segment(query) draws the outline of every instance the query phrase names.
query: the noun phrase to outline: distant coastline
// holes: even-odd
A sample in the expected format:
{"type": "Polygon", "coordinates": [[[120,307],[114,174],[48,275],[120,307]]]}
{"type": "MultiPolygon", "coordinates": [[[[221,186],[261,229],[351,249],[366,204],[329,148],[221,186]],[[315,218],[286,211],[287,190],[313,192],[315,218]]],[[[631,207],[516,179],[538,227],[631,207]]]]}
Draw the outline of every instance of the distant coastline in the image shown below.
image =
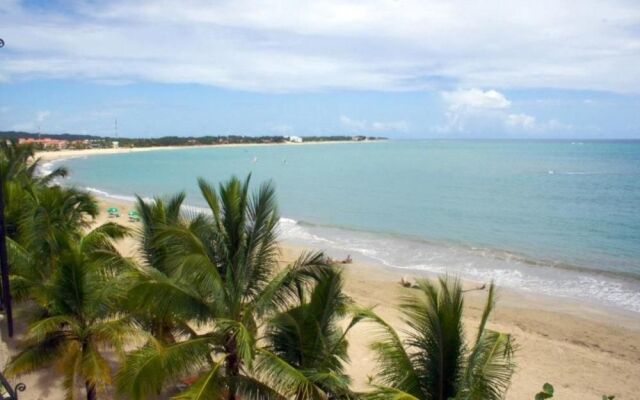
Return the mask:
{"type": "Polygon", "coordinates": [[[311,145],[334,144],[365,143],[374,143],[379,141],[388,140],[385,138],[380,138],[373,140],[366,140],[360,141],[352,140],[330,141],[308,141],[300,143],[287,142],[269,143],[238,143],[216,144],[183,145],[165,146],[131,147],[105,148],[73,149],[51,150],[40,150],[36,152],[36,157],[45,162],[54,161],[64,159],[100,155],[120,154],[129,153],[155,151],[163,151],[180,149],[201,148],[240,147],[269,146],[298,146],[311,145]]]}
{"type": "Polygon", "coordinates": [[[37,151],[85,150],[108,149],[136,149],[210,146],[233,145],[253,145],[292,144],[352,142],[364,142],[385,140],[388,138],[382,137],[359,135],[350,136],[342,135],[316,136],[297,136],[293,135],[269,136],[224,135],[214,136],[166,136],[154,138],[136,138],[113,136],[102,136],[71,134],[54,134],[13,131],[0,131],[0,140],[10,140],[33,145],[37,151]]]}

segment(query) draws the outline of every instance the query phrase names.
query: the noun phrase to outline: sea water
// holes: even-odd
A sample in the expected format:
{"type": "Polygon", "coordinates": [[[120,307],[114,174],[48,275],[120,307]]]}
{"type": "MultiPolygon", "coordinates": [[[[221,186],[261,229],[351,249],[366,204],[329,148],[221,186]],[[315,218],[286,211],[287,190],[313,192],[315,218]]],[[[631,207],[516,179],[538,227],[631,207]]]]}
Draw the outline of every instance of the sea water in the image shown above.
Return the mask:
{"type": "Polygon", "coordinates": [[[217,184],[233,175],[244,177],[251,172],[253,188],[270,179],[276,185],[281,215],[281,237],[287,241],[400,268],[437,273],[448,273],[479,281],[495,280],[499,285],[556,296],[571,297],[640,313],[640,141],[547,141],[399,140],[385,142],[268,146],[189,148],[166,151],[136,152],[69,159],[62,162],[72,171],[66,183],[104,194],[119,197],[168,195],[185,190],[188,205],[205,206],[195,182],[198,176],[217,184]]]}

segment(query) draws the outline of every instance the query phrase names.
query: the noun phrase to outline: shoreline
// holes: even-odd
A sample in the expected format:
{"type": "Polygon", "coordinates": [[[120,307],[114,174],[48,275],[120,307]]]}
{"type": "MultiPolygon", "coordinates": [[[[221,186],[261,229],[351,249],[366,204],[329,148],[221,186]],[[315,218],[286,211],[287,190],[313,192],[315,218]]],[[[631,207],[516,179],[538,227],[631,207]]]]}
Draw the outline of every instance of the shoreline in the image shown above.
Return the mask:
{"type": "MultiPolygon", "coordinates": [[[[581,299],[537,293],[527,290],[501,286],[496,284],[503,296],[508,298],[515,307],[526,309],[538,309],[555,312],[559,312],[601,323],[610,323],[612,315],[620,320],[616,321],[622,323],[625,327],[635,330],[640,334],[640,313],[616,307],[595,302],[586,302],[581,299]]],[[[416,279],[432,279],[443,274],[431,271],[389,266],[377,261],[368,259],[363,261],[364,256],[359,254],[351,253],[352,257],[361,259],[355,264],[347,264],[345,268],[355,265],[361,269],[371,270],[397,285],[401,278],[409,277],[412,281],[416,279]]],[[[98,200],[101,210],[114,206],[121,209],[120,223],[126,222],[126,212],[135,208],[135,201],[124,196],[105,196],[94,191],[90,191],[98,200]]],[[[346,254],[346,250],[329,249],[325,247],[298,243],[284,239],[280,239],[281,247],[289,251],[301,252],[306,249],[326,252],[335,259],[339,259],[346,254]]],[[[472,288],[488,283],[488,281],[464,278],[460,278],[465,287],[472,288]]],[[[201,208],[185,204],[186,207],[201,208]]]]}
{"type": "Polygon", "coordinates": [[[243,143],[221,144],[182,146],[160,146],[144,147],[122,148],[77,149],[69,149],[54,151],[37,151],[35,157],[40,159],[44,162],[50,162],[73,158],[101,155],[121,154],[154,151],[162,151],[186,149],[214,148],[237,147],[274,146],[289,146],[337,144],[372,143],[383,142],[387,140],[370,140],[368,141],[322,141],[295,143],[288,142],[280,143],[243,143]]]}
{"type": "MultiPolygon", "coordinates": [[[[600,399],[603,394],[615,395],[617,400],[634,399],[640,391],[640,328],[640,318],[621,315],[531,293],[522,293],[498,287],[496,309],[488,325],[489,329],[512,334],[518,347],[515,357],[518,366],[506,398],[510,400],[532,399],[546,381],[553,384],[558,398],[564,400],[600,399]]],[[[380,316],[401,331],[403,325],[402,318],[396,307],[400,297],[411,293],[412,289],[403,288],[398,282],[401,277],[409,276],[412,280],[417,277],[413,271],[397,270],[385,266],[364,262],[356,256],[353,263],[341,266],[345,276],[345,293],[361,306],[374,308],[380,316]]],[[[368,390],[368,376],[374,373],[375,357],[368,347],[371,339],[370,324],[363,323],[355,326],[348,336],[350,361],[345,365],[345,370],[353,378],[352,389],[360,391],[368,390]]],[[[27,391],[19,396],[24,400],[57,399],[63,397],[62,379],[52,371],[45,370],[21,376],[19,380],[27,385],[27,391]]],[[[101,212],[94,222],[94,226],[110,221],[117,222],[134,230],[140,224],[128,221],[127,213],[135,205],[130,201],[96,196],[101,212]],[[120,218],[107,218],[106,209],[113,206],[120,208],[120,218]]],[[[467,338],[472,338],[479,322],[487,290],[466,292],[465,297],[464,325],[467,338]]],[[[0,346],[0,355],[5,360],[16,351],[24,326],[18,326],[16,339],[7,339],[5,331],[0,346]]],[[[280,265],[285,265],[295,259],[305,247],[281,241],[280,265]]],[[[135,237],[127,237],[115,245],[123,255],[136,258],[138,249],[135,237]]],[[[477,284],[462,280],[466,288],[476,288],[477,284]]],[[[336,256],[329,251],[327,256],[336,256]]]]}
{"type": "MultiPolygon", "coordinates": [[[[638,313],[601,305],[592,305],[585,301],[498,286],[498,302],[489,328],[513,334],[519,347],[516,357],[518,367],[506,399],[532,399],[546,381],[553,384],[558,398],[565,400],[600,399],[603,394],[615,395],[617,399],[634,399],[640,391],[640,382],[636,381],[640,373],[640,317],[638,313]]],[[[401,316],[395,307],[400,296],[410,293],[411,289],[402,288],[399,284],[400,278],[434,278],[438,273],[397,268],[370,261],[363,261],[364,256],[352,253],[354,263],[342,266],[345,276],[345,292],[362,307],[374,306],[382,317],[397,327],[402,328],[401,316]]],[[[367,390],[367,377],[373,373],[374,358],[367,346],[371,336],[367,323],[356,327],[349,336],[351,361],[345,369],[353,378],[353,389],[367,390]]],[[[94,190],[93,194],[99,200],[101,213],[95,223],[114,221],[134,228],[136,224],[128,222],[127,213],[133,206],[133,201],[124,198],[102,196],[94,190]],[[122,215],[117,219],[106,219],[105,210],[111,206],[119,207],[122,215]]],[[[464,321],[467,338],[471,337],[479,320],[486,291],[467,292],[464,321]]],[[[73,157],[131,152],[131,149],[106,149],[99,151],[83,151],[49,152],[54,156],[42,161],[48,162],[73,157]]],[[[281,241],[282,263],[290,262],[304,249],[321,249],[315,246],[307,246],[281,241]]],[[[135,257],[136,243],[130,237],[117,244],[123,254],[135,257]]],[[[148,151],[178,149],[182,146],[163,148],[139,148],[132,151],[148,151]]],[[[463,286],[473,288],[484,282],[463,279],[463,286]]],[[[338,250],[328,250],[327,255],[336,258],[344,257],[338,250]]],[[[37,396],[23,398],[58,398],[52,395],[37,396]]],[[[48,378],[46,387],[42,386],[42,390],[49,390],[52,381],[48,378]]],[[[239,146],[260,146],[263,144],[248,144],[239,146]]],[[[28,385],[38,386],[40,379],[28,385]]],[[[185,148],[210,147],[204,145],[185,148]]],[[[26,381],[34,379],[31,373],[26,381]]]]}
{"type": "MultiPolygon", "coordinates": [[[[489,323],[491,329],[513,334],[519,347],[516,357],[518,368],[506,399],[532,399],[546,381],[555,385],[557,397],[565,400],[600,399],[603,394],[615,395],[620,399],[633,399],[640,390],[640,383],[634,377],[640,376],[640,319],[636,313],[591,306],[571,299],[557,298],[540,294],[523,292],[498,286],[496,311],[489,323]]],[[[398,283],[403,276],[413,281],[418,278],[435,278],[437,274],[398,269],[365,261],[355,255],[353,263],[341,265],[345,275],[345,291],[357,304],[367,307],[375,306],[376,311],[385,319],[398,327],[402,326],[401,316],[395,307],[400,297],[412,292],[398,283]]],[[[374,358],[368,347],[370,336],[367,323],[356,327],[349,336],[351,361],[346,371],[353,377],[355,390],[367,390],[367,377],[373,373],[374,358]]],[[[485,299],[486,290],[466,292],[465,328],[470,338],[477,325],[485,299]]],[[[137,225],[128,221],[127,214],[135,205],[130,201],[98,197],[102,213],[96,223],[107,221],[104,210],[112,206],[120,207],[121,215],[116,221],[133,228],[137,225]]],[[[323,250],[316,247],[302,246],[281,240],[281,264],[291,263],[302,250],[323,250]]],[[[123,254],[135,256],[135,241],[131,238],[118,245],[123,254]]],[[[465,288],[476,288],[482,283],[461,279],[465,288]]],[[[337,255],[328,250],[327,255],[333,258],[337,255]]]]}
{"type": "MultiPolygon", "coordinates": [[[[344,257],[348,251],[359,253],[359,257],[366,257],[368,262],[404,274],[414,274],[426,276],[434,276],[440,268],[463,277],[466,281],[496,280],[503,289],[513,290],[523,295],[531,293],[565,303],[571,303],[581,305],[589,305],[594,308],[628,316],[640,316],[640,310],[637,305],[636,289],[640,290],[640,281],[629,281],[628,277],[605,270],[601,271],[582,266],[556,267],[552,261],[548,263],[543,259],[536,259],[534,255],[525,255],[515,252],[498,248],[480,248],[481,252],[508,253],[508,260],[500,257],[489,260],[489,273],[482,276],[472,273],[467,273],[459,267],[459,260],[454,259],[437,266],[433,268],[412,267],[401,260],[392,261],[379,259],[354,249],[343,248],[340,242],[336,242],[334,247],[336,251],[344,250],[344,257]],[[589,290],[585,292],[582,288],[582,279],[589,279],[595,282],[597,294],[589,290]],[[514,276],[502,275],[503,268],[512,268],[514,276]],[[517,273],[526,274],[528,280],[524,282],[519,281],[517,273]],[[540,271],[548,269],[552,275],[542,276],[540,271]],[[516,264],[505,266],[512,258],[516,264]],[[599,285],[606,285],[605,289],[598,289],[599,285]],[[604,297],[599,297],[602,291],[604,297]],[[554,283],[561,282],[560,286],[554,283]],[[526,286],[518,287],[524,283],[526,286]]],[[[136,152],[161,151],[217,147],[253,147],[262,146],[327,144],[348,143],[363,143],[354,141],[329,141],[325,142],[290,143],[270,143],[264,144],[256,143],[216,145],[178,146],[109,149],[94,149],[41,152],[36,155],[42,158],[45,166],[57,165],[65,159],[136,152]]],[[[100,187],[88,186],[83,188],[96,196],[113,200],[134,201],[133,195],[104,190],[100,187]]],[[[461,249],[474,258],[475,247],[459,245],[461,249]]],[[[294,245],[314,246],[326,244],[301,242],[292,238],[294,245]]],[[[434,246],[449,247],[450,243],[440,243],[432,242],[434,246]]],[[[384,243],[369,243],[369,245],[384,245],[384,243]]],[[[369,141],[364,143],[374,143],[378,141],[369,141]]],[[[382,238],[382,242],[388,239],[382,238]]]]}
{"type": "MultiPolygon", "coordinates": [[[[626,308],[621,305],[604,303],[599,299],[574,297],[570,295],[542,293],[535,292],[535,288],[527,287],[519,288],[497,282],[497,286],[503,291],[511,292],[521,298],[528,298],[541,305],[546,304],[546,308],[550,310],[557,309],[560,304],[564,311],[576,315],[587,313],[597,318],[614,314],[630,323],[624,324],[630,328],[640,330],[640,312],[626,308]]],[[[120,154],[129,152],[164,151],[186,148],[233,147],[275,146],[280,144],[231,144],[227,145],[176,146],[124,149],[96,149],[47,152],[57,156],[46,159],[45,164],[58,163],[69,158],[98,155],[120,154]]],[[[396,275],[396,282],[403,276],[410,275],[429,278],[439,276],[440,272],[410,267],[389,265],[385,262],[351,250],[353,256],[366,258],[365,264],[386,271],[390,274],[396,275]]],[[[85,187],[84,189],[99,199],[101,203],[110,202],[125,207],[130,207],[135,200],[133,195],[106,192],[98,187],[85,187]]],[[[611,284],[625,280],[624,276],[613,275],[605,271],[601,272],[586,269],[576,270],[560,269],[563,274],[573,274],[590,277],[601,276],[611,280],[611,284]]],[[[300,248],[309,248],[327,250],[326,246],[322,247],[317,244],[306,243],[295,240],[281,240],[287,247],[300,248]]],[[[463,281],[472,284],[480,284],[487,283],[491,278],[484,279],[477,277],[464,276],[460,272],[455,270],[446,272],[456,276],[460,276],[463,281]]],[[[340,247],[329,249],[345,257],[350,250],[340,247]]],[[[311,142],[306,144],[358,143],[362,142],[311,142]]],[[[185,205],[199,210],[200,206],[185,204],[185,205]]],[[[292,143],[289,145],[299,145],[299,143],[292,143]]],[[[289,218],[283,217],[287,220],[296,221],[289,218]]],[[[145,196],[144,200],[152,200],[145,196]]]]}
{"type": "MultiPolygon", "coordinates": [[[[453,267],[457,261],[442,262],[442,270],[431,270],[415,266],[395,265],[385,260],[371,256],[358,248],[343,247],[340,241],[329,244],[321,244],[315,239],[310,242],[296,237],[296,233],[287,232],[285,227],[280,242],[291,248],[306,248],[327,251],[341,259],[349,255],[360,259],[362,263],[395,276],[396,283],[404,276],[413,276],[417,278],[432,278],[446,273],[459,278],[470,285],[483,285],[493,280],[502,291],[513,293],[516,297],[530,299],[526,302],[539,303],[536,308],[541,307],[550,310],[561,308],[566,312],[577,316],[590,314],[600,322],[612,315],[616,315],[627,321],[626,326],[640,331],[640,312],[635,308],[631,308],[622,303],[612,303],[597,297],[579,296],[572,293],[553,292],[553,289],[543,292],[537,291],[536,287],[530,285],[531,281],[523,281],[527,286],[517,286],[510,282],[504,282],[491,276],[483,277],[466,273],[457,266],[453,267]]],[[[600,283],[612,287],[625,281],[627,277],[605,272],[596,272],[586,269],[558,269],[555,273],[555,282],[560,282],[566,286],[568,281],[574,283],[581,279],[602,279],[600,283]]],[[[84,189],[105,203],[131,208],[135,200],[134,196],[108,193],[99,188],[85,187],[84,189]]],[[[185,203],[184,207],[196,211],[207,210],[204,206],[185,203]]],[[[292,222],[297,225],[299,221],[281,216],[281,224],[284,220],[287,226],[292,222]]],[[[386,239],[383,235],[375,244],[383,246],[386,239]]],[[[303,234],[314,236],[320,233],[306,230],[303,234]]],[[[325,243],[331,242],[331,236],[321,236],[325,243]]],[[[344,231],[356,236],[358,231],[344,231]]],[[[152,201],[152,197],[142,197],[146,201],[152,201]]],[[[556,267],[543,265],[541,267],[555,269],[556,267]]],[[[516,265],[514,271],[520,271],[516,265]]]]}

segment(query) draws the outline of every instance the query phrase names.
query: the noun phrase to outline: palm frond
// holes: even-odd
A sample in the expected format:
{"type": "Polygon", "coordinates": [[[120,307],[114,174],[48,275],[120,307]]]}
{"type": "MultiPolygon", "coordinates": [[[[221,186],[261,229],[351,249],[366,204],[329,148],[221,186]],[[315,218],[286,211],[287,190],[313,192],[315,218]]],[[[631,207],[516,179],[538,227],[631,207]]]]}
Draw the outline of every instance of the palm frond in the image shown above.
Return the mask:
{"type": "Polygon", "coordinates": [[[484,331],[469,356],[465,370],[459,386],[460,386],[456,400],[498,400],[503,399],[515,369],[515,364],[513,360],[514,346],[513,339],[510,335],[498,332],[484,331]]]}
{"type": "Polygon", "coordinates": [[[445,400],[455,395],[457,380],[462,369],[465,349],[462,321],[463,298],[461,286],[459,281],[444,277],[438,279],[437,286],[426,280],[418,281],[418,292],[413,296],[405,297],[400,307],[404,315],[404,320],[408,327],[406,345],[410,348],[415,350],[411,357],[417,372],[423,392],[428,393],[440,400],[445,400]]]}
{"type": "Polygon", "coordinates": [[[373,386],[376,388],[371,392],[367,393],[360,396],[363,400],[423,400],[423,398],[414,396],[414,395],[392,387],[380,386],[373,386]]]}
{"type": "Polygon", "coordinates": [[[483,334],[485,330],[486,324],[492,311],[495,306],[495,286],[492,281],[489,287],[488,294],[486,303],[483,312],[476,337],[476,344],[480,341],[483,334]]]}
{"type": "Polygon", "coordinates": [[[94,341],[103,346],[113,348],[122,356],[125,345],[135,338],[140,336],[139,330],[130,318],[121,317],[109,320],[103,320],[94,322],[90,328],[91,335],[94,341]]]}
{"type": "Polygon", "coordinates": [[[236,388],[240,398],[248,400],[286,400],[287,398],[279,393],[271,387],[255,378],[241,375],[239,376],[227,378],[231,384],[236,388]]]}
{"type": "Polygon", "coordinates": [[[234,347],[237,355],[246,367],[250,368],[254,357],[255,341],[254,335],[249,328],[242,323],[231,319],[215,318],[215,326],[220,329],[224,337],[228,338],[234,342],[234,347]]]}
{"type": "Polygon", "coordinates": [[[104,391],[107,385],[111,383],[111,370],[107,361],[95,347],[94,343],[88,342],[82,350],[82,359],[80,369],[83,378],[86,384],[93,386],[99,391],[104,391]]]}
{"type": "Polygon", "coordinates": [[[384,386],[393,387],[395,390],[408,393],[420,399],[427,397],[422,389],[420,377],[414,365],[412,357],[407,352],[399,336],[392,326],[387,323],[370,309],[360,309],[358,312],[358,318],[362,320],[368,320],[374,322],[378,329],[373,332],[373,341],[369,347],[376,353],[377,369],[376,379],[384,386]]]}
{"type": "Polygon", "coordinates": [[[159,315],[170,314],[182,320],[187,320],[192,319],[205,321],[211,318],[211,310],[208,303],[202,299],[200,295],[193,289],[185,285],[181,285],[157,271],[153,270],[145,270],[146,278],[135,284],[129,292],[126,302],[129,309],[133,310],[137,309],[150,310],[159,315]]]}
{"type": "Polygon", "coordinates": [[[28,340],[35,342],[45,341],[49,335],[55,334],[64,330],[68,332],[76,332],[80,330],[80,323],[70,315],[56,315],[37,320],[28,327],[28,340]]]}
{"type": "Polygon", "coordinates": [[[18,354],[11,359],[4,372],[8,376],[14,376],[34,371],[50,365],[61,358],[67,350],[67,342],[63,333],[49,335],[43,340],[30,343],[18,354]]]}
{"type": "Polygon", "coordinates": [[[292,366],[274,354],[264,349],[258,349],[259,355],[255,370],[258,375],[273,388],[280,393],[286,396],[305,399],[321,399],[325,396],[308,377],[301,371],[292,366]]]}
{"type": "Polygon", "coordinates": [[[116,387],[119,394],[125,395],[135,400],[148,398],[159,393],[168,380],[198,372],[202,368],[208,366],[210,362],[210,351],[211,337],[201,337],[167,346],[152,338],[147,346],[130,353],[116,375],[116,387]]]}
{"type": "Polygon", "coordinates": [[[198,400],[221,399],[226,392],[226,377],[224,376],[222,367],[225,360],[223,359],[218,362],[208,371],[200,376],[197,381],[190,385],[188,389],[173,397],[174,400],[198,400]]]}

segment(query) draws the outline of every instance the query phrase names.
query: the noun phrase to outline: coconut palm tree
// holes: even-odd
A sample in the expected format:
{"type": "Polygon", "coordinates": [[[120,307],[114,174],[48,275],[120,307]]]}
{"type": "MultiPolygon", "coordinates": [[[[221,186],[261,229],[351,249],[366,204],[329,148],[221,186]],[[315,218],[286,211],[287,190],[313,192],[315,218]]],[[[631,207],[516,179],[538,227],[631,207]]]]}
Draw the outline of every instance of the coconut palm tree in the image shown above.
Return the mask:
{"type": "Polygon", "coordinates": [[[67,175],[67,169],[60,167],[46,174],[42,174],[42,160],[35,157],[35,148],[30,144],[19,144],[14,141],[0,141],[0,169],[3,181],[8,181],[22,178],[44,184],[46,184],[58,177],[63,177],[67,175]]]}
{"type": "Polygon", "coordinates": [[[515,366],[512,358],[514,349],[513,339],[510,335],[486,329],[486,324],[495,303],[493,283],[489,289],[489,294],[474,342],[469,345],[464,339],[462,322],[463,292],[459,281],[441,277],[436,284],[424,280],[419,282],[414,294],[404,297],[400,306],[407,328],[399,334],[387,323],[370,311],[362,311],[363,315],[373,320],[377,324],[379,337],[371,346],[377,355],[378,371],[374,378],[375,390],[365,397],[372,399],[435,400],[485,400],[502,399],[509,385],[515,366]]]}
{"type": "Polygon", "coordinates": [[[36,296],[41,293],[41,286],[52,274],[59,263],[59,258],[67,243],[81,240],[83,230],[87,229],[98,212],[97,202],[91,195],[73,188],[65,188],[57,186],[48,186],[36,185],[25,188],[20,197],[21,206],[14,236],[6,241],[12,268],[11,272],[12,292],[15,298],[19,300],[36,296]]]}
{"type": "Polygon", "coordinates": [[[352,319],[346,329],[342,330],[337,324],[347,315],[351,300],[342,292],[343,280],[341,272],[333,267],[325,271],[310,291],[301,286],[294,304],[285,311],[275,315],[268,323],[265,336],[268,344],[261,352],[262,370],[269,373],[274,386],[283,394],[301,399],[312,398],[345,399],[355,396],[349,389],[350,379],[344,371],[343,363],[348,361],[346,334],[355,324],[359,318],[352,319]],[[281,369],[290,369],[292,373],[301,374],[320,390],[311,392],[314,397],[302,397],[302,394],[288,391],[287,382],[280,382],[281,369]],[[285,362],[284,366],[275,356],[285,362]]]}
{"type": "Polygon", "coordinates": [[[127,230],[116,224],[108,223],[93,230],[78,240],[64,243],[56,266],[51,276],[41,288],[41,292],[36,299],[37,310],[33,314],[33,322],[29,325],[23,350],[9,361],[5,374],[12,375],[25,373],[55,365],[64,376],[64,384],[67,399],[74,399],[79,388],[83,386],[88,400],[96,399],[98,393],[105,391],[111,380],[110,366],[102,350],[112,348],[122,352],[122,346],[133,330],[127,319],[118,313],[118,305],[126,294],[128,277],[124,274],[130,263],[117,252],[112,241],[125,235],[127,230]]]}
{"type": "Polygon", "coordinates": [[[39,174],[40,159],[34,159],[34,148],[29,145],[19,145],[14,142],[2,141],[0,145],[0,252],[0,266],[2,278],[2,302],[6,312],[9,336],[13,335],[13,325],[11,293],[10,286],[7,247],[8,238],[16,238],[18,234],[18,227],[21,219],[28,210],[28,205],[24,200],[27,192],[32,191],[37,188],[46,189],[55,177],[65,176],[67,172],[61,167],[48,174],[39,174]]]}
{"type": "MultiPolygon", "coordinates": [[[[139,243],[139,252],[142,256],[143,270],[147,271],[145,275],[152,270],[157,274],[168,276],[172,274],[172,263],[168,261],[168,249],[172,247],[165,244],[168,239],[158,240],[158,233],[167,227],[181,227],[188,230],[192,220],[183,215],[182,207],[185,197],[185,193],[180,193],[167,199],[157,198],[150,202],[146,202],[142,198],[137,197],[136,207],[141,217],[141,225],[137,232],[139,243]]],[[[151,304],[140,304],[134,301],[128,309],[144,329],[150,333],[155,339],[165,343],[174,343],[177,336],[191,335],[195,334],[186,322],[179,319],[176,315],[169,312],[160,313],[158,308],[151,304]]]]}
{"type": "Polygon", "coordinates": [[[42,168],[42,162],[40,158],[36,158],[33,145],[27,144],[19,144],[9,141],[2,141],[0,144],[0,181],[4,183],[3,188],[4,195],[3,199],[6,207],[5,212],[7,220],[7,230],[10,235],[13,231],[14,224],[17,223],[17,218],[11,218],[14,213],[21,208],[22,203],[19,200],[19,196],[25,188],[36,186],[46,186],[52,183],[56,178],[65,177],[69,172],[63,167],[59,167],[45,174],[42,168]]]}
{"type": "MultiPolygon", "coordinates": [[[[129,292],[129,299],[137,305],[152,305],[158,315],[170,314],[180,320],[191,321],[198,332],[170,344],[154,339],[146,346],[130,354],[118,374],[117,385],[119,392],[135,399],[141,399],[158,394],[164,385],[179,378],[196,376],[195,382],[177,398],[194,399],[283,398],[276,390],[260,379],[259,368],[268,362],[254,363],[261,350],[257,335],[264,320],[278,311],[284,310],[295,299],[297,288],[319,281],[322,270],[329,268],[322,254],[305,254],[288,267],[278,269],[277,227],[278,219],[274,190],[271,184],[263,184],[252,197],[249,192],[249,177],[243,182],[233,177],[216,190],[203,180],[199,180],[200,189],[212,215],[198,215],[186,226],[167,225],[156,233],[156,242],[165,247],[167,267],[162,271],[152,268],[141,268],[142,280],[129,292]]],[[[307,393],[315,386],[305,377],[284,368],[282,379],[288,381],[294,392],[307,393]]],[[[285,362],[274,356],[271,364],[285,362]]]]}

